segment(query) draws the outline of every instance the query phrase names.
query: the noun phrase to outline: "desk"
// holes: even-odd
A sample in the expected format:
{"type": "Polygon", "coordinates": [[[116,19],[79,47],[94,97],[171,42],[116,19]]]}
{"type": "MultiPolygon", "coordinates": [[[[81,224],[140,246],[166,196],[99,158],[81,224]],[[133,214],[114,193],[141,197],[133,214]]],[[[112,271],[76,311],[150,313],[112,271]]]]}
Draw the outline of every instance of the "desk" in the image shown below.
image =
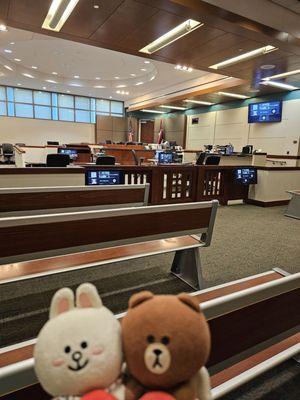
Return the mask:
{"type": "Polygon", "coordinates": [[[292,196],[287,209],[285,215],[286,216],[298,219],[300,219],[300,190],[296,190],[294,191],[288,191],[286,192],[292,195],[292,196]]]}

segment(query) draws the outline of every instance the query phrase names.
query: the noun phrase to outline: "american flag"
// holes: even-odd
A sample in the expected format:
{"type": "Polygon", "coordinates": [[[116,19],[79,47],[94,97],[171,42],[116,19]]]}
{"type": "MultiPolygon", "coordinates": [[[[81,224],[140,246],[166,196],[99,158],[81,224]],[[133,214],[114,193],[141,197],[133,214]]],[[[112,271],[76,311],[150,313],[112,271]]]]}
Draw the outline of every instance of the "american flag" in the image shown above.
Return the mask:
{"type": "Polygon", "coordinates": [[[164,135],[163,122],[161,119],[160,124],[160,130],[158,135],[157,144],[161,144],[164,140],[164,135]]]}

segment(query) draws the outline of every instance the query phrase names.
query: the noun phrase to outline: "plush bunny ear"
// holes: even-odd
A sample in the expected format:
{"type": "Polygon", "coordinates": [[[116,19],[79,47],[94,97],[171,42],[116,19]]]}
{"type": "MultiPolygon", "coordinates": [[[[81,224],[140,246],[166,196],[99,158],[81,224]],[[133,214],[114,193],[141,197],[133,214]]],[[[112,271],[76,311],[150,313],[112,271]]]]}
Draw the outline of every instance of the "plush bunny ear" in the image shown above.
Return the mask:
{"type": "Polygon", "coordinates": [[[183,303],[199,313],[201,313],[201,311],[199,305],[195,299],[193,297],[186,293],[182,293],[177,296],[180,301],[183,302],[183,303]]]}
{"type": "Polygon", "coordinates": [[[132,296],[129,300],[129,308],[133,308],[142,303],[153,298],[154,296],[154,294],[152,292],[148,291],[143,291],[132,295],[132,296]]]}
{"type": "Polygon", "coordinates": [[[55,317],[74,308],[74,295],[73,291],[69,288],[64,288],[59,290],[58,290],[53,297],[51,302],[50,311],[50,316],[49,314],[50,319],[55,317]]]}
{"type": "Polygon", "coordinates": [[[78,308],[98,308],[102,307],[102,302],[96,288],[93,284],[88,283],[84,283],[77,288],[76,293],[76,304],[78,308]]]}

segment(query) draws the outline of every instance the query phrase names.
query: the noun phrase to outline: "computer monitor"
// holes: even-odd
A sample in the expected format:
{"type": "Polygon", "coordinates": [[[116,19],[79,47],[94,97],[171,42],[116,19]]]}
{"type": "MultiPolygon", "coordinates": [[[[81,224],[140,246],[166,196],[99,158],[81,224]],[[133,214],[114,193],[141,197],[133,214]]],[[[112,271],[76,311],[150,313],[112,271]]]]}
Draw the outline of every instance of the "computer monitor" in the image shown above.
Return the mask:
{"type": "Polygon", "coordinates": [[[243,147],[242,150],[242,154],[252,154],[253,150],[253,145],[247,145],[243,147]]]}
{"type": "Polygon", "coordinates": [[[67,154],[69,155],[71,160],[76,160],[78,157],[78,151],[74,149],[70,149],[60,148],[58,150],[58,154],[67,154]]]}
{"type": "Polygon", "coordinates": [[[85,176],[86,185],[115,185],[124,184],[124,173],[123,171],[115,170],[87,170],[85,176]]]}
{"type": "Polygon", "coordinates": [[[158,155],[158,163],[161,164],[168,164],[173,163],[173,153],[171,152],[159,152],[158,155]]]}
{"type": "Polygon", "coordinates": [[[254,168],[237,168],[234,173],[235,175],[235,180],[240,183],[246,185],[252,184],[256,184],[257,182],[257,170],[254,168]]]}
{"type": "Polygon", "coordinates": [[[59,142],[57,141],[47,141],[47,145],[49,145],[58,146],[59,144],[59,142]]]}

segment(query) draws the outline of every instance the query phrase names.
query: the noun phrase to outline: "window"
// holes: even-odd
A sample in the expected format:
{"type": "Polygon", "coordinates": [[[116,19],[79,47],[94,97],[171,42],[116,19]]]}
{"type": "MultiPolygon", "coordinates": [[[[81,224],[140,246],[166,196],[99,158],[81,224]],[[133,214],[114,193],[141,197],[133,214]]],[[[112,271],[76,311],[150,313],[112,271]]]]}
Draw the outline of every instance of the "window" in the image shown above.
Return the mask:
{"type": "Polygon", "coordinates": [[[0,116],[31,118],[67,121],[85,123],[96,123],[96,114],[104,115],[123,116],[124,110],[124,106],[123,102],[92,98],[81,96],[76,96],[52,92],[0,86],[0,116]]]}

